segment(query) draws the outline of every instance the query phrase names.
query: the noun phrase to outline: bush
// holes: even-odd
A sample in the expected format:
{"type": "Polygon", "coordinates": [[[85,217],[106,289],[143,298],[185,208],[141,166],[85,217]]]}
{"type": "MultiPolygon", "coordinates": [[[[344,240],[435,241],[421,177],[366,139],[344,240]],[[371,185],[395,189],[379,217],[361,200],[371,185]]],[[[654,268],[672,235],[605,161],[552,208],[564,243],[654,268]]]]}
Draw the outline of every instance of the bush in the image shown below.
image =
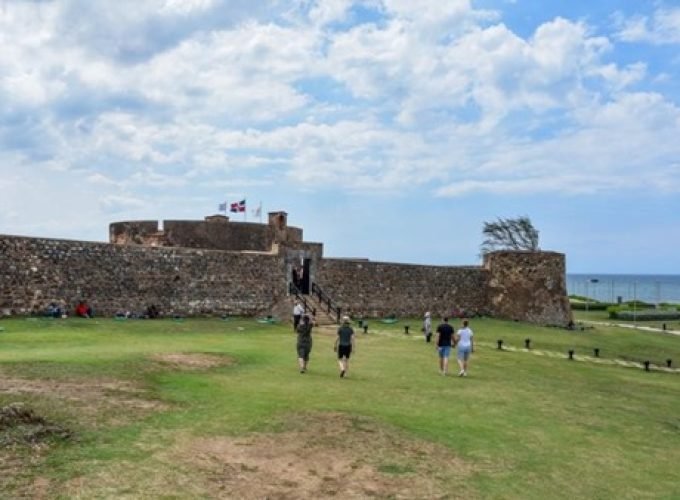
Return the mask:
{"type": "Polygon", "coordinates": [[[623,303],[622,305],[627,306],[627,309],[631,309],[631,311],[634,307],[636,310],[645,309],[654,309],[656,308],[655,304],[648,303],[638,300],[636,301],[628,301],[623,303]]]}
{"type": "Polygon", "coordinates": [[[622,310],[610,313],[610,318],[629,321],[638,320],[636,321],[669,320],[680,320],[680,311],[658,310],[644,310],[638,311],[626,310],[622,310]]]}
{"type": "Polygon", "coordinates": [[[608,307],[612,305],[612,304],[604,302],[595,302],[589,301],[586,308],[586,302],[575,302],[571,301],[570,304],[572,310],[576,310],[601,311],[607,310],[608,307]]]}

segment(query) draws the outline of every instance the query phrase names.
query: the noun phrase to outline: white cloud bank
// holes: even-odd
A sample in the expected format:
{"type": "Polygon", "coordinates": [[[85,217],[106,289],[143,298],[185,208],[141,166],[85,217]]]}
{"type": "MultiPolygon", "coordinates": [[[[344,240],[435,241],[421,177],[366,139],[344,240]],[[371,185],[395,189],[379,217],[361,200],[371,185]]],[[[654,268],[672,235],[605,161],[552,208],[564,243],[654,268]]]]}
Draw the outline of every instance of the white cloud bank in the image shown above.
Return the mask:
{"type": "MultiPolygon", "coordinates": [[[[474,192],[511,194],[554,193],[579,195],[645,187],[679,193],[680,109],[672,97],[643,87],[649,76],[646,61],[619,63],[612,56],[618,42],[680,43],[680,9],[658,10],[649,16],[618,20],[619,33],[609,36],[584,23],[558,17],[536,27],[532,35],[523,38],[507,27],[497,12],[477,10],[469,0],[275,1],[178,0],[32,2],[5,0],[0,8],[0,163],[3,190],[49,189],[49,182],[29,186],[13,172],[29,171],[38,178],[59,175],[59,186],[78,186],[89,194],[70,199],[95,204],[103,221],[113,211],[132,214],[155,205],[144,198],[150,189],[168,196],[176,190],[194,189],[199,199],[231,178],[235,188],[248,185],[394,192],[415,186],[439,196],[464,196],[474,192]]],[[[0,200],[0,226],[17,227],[11,214],[31,197],[18,195],[0,200]]],[[[57,215],[65,220],[78,216],[76,203],[63,203],[57,215]]]]}

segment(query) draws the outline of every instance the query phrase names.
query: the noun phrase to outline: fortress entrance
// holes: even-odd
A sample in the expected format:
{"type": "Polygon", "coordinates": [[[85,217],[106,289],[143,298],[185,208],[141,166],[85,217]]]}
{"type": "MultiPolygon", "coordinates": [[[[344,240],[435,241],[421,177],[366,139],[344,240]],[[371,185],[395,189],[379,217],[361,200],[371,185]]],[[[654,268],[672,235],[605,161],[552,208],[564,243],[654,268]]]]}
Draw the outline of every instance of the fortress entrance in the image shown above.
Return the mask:
{"type": "Polygon", "coordinates": [[[303,267],[301,283],[300,288],[303,295],[309,295],[311,287],[310,273],[311,263],[311,259],[307,258],[303,260],[303,267]]]}
{"type": "Polygon", "coordinates": [[[304,295],[309,295],[311,290],[311,258],[300,258],[300,265],[294,264],[291,269],[291,281],[298,290],[304,295]]]}

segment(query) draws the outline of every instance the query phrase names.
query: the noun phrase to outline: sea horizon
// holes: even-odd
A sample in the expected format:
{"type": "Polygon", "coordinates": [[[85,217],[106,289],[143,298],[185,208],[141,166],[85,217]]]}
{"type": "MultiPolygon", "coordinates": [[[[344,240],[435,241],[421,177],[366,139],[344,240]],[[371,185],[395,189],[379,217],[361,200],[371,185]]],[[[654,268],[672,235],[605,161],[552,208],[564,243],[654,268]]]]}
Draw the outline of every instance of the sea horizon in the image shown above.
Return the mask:
{"type": "Polygon", "coordinates": [[[569,295],[579,295],[588,297],[598,301],[615,303],[619,301],[638,300],[651,303],[680,303],[680,274],[588,273],[566,273],[567,291],[569,295]]]}

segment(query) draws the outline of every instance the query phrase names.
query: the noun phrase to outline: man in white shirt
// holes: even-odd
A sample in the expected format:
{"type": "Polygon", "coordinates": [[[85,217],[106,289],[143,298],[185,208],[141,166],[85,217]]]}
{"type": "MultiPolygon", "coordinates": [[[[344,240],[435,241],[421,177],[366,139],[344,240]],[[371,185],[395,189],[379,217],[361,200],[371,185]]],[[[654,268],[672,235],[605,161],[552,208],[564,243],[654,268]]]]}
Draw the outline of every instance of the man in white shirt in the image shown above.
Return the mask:
{"type": "Polygon", "coordinates": [[[470,355],[474,350],[473,332],[468,325],[468,320],[463,320],[463,328],[459,329],[455,337],[457,348],[457,359],[460,369],[459,376],[467,376],[467,372],[470,355]]]}
{"type": "Polygon", "coordinates": [[[294,331],[297,331],[297,328],[304,313],[304,309],[302,305],[301,305],[299,301],[296,301],[293,310],[293,315],[294,331]]]}

